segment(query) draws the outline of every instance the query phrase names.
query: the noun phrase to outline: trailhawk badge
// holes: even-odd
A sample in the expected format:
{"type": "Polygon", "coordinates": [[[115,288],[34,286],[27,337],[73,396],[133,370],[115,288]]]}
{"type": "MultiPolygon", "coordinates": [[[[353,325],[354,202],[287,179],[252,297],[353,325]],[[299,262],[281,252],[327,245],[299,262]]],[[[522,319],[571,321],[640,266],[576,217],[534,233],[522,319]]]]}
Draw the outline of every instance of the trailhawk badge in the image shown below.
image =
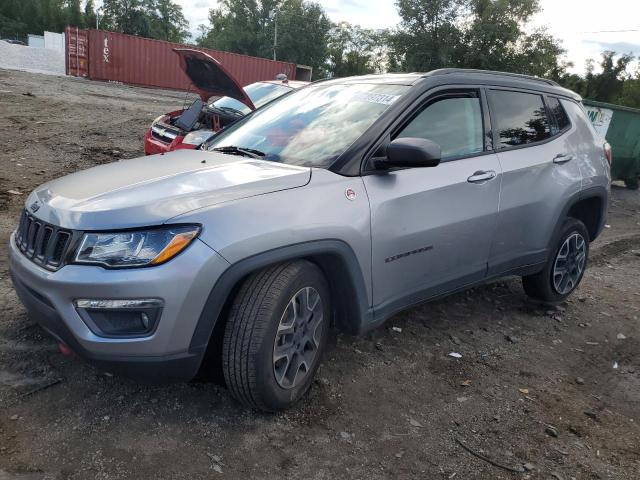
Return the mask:
{"type": "Polygon", "coordinates": [[[356,196],[356,192],[351,188],[347,188],[345,191],[345,195],[347,199],[351,201],[355,200],[356,196]]]}
{"type": "Polygon", "coordinates": [[[41,205],[40,204],[38,201],[34,201],[30,206],[30,210],[34,213],[38,211],[41,205]]]}

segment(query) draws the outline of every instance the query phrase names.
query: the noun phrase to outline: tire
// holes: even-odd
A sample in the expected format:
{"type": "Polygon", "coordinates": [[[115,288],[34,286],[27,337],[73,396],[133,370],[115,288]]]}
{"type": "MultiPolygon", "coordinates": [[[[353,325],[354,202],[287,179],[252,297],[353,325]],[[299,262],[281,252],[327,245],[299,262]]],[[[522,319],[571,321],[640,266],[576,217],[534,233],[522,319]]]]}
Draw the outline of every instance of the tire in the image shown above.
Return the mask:
{"type": "Polygon", "coordinates": [[[558,304],[565,300],[577,287],[582,279],[587,266],[589,251],[589,234],[584,224],[579,220],[572,218],[567,218],[562,227],[560,235],[555,243],[546,265],[541,272],[522,278],[523,288],[530,297],[548,304],[558,304]],[[570,272],[565,276],[561,274],[563,266],[570,272]],[[574,250],[582,253],[584,258],[579,254],[572,260],[574,250]],[[561,259],[566,253],[569,257],[569,261],[561,259]],[[556,263],[558,259],[558,270],[556,270],[556,263]],[[583,246],[579,247],[581,241],[583,246]],[[574,245],[573,240],[577,241],[574,245]]]}
{"type": "Polygon", "coordinates": [[[223,342],[223,371],[226,384],[233,396],[243,404],[251,408],[271,412],[287,409],[301,399],[311,386],[327,342],[330,320],[330,297],[328,284],[321,270],[310,261],[298,260],[269,267],[250,275],[241,286],[232,304],[226,325],[223,342]],[[299,362],[301,368],[295,368],[299,362]]]}

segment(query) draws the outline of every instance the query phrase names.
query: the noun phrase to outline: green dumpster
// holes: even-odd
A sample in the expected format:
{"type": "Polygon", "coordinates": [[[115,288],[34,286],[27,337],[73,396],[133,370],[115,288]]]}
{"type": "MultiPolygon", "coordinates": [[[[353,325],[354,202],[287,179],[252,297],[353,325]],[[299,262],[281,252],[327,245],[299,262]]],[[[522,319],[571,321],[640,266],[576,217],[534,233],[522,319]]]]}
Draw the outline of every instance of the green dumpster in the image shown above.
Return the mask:
{"type": "Polygon", "coordinates": [[[599,134],[606,139],[611,146],[613,154],[612,175],[612,180],[623,180],[628,188],[638,189],[640,177],[640,109],[626,107],[589,100],[583,100],[589,117],[599,134]]]}

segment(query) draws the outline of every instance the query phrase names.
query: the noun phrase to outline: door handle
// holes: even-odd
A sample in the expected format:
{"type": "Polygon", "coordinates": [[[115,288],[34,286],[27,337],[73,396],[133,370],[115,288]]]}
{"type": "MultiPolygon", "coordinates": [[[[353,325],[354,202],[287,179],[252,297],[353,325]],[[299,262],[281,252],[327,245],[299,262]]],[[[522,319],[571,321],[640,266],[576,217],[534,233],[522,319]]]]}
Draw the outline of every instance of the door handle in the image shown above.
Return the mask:
{"type": "Polygon", "coordinates": [[[574,155],[570,155],[561,153],[554,157],[553,162],[557,164],[563,164],[567,163],[575,158],[574,155]]]}
{"type": "Polygon", "coordinates": [[[477,171],[471,176],[466,180],[470,183],[483,183],[491,180],[496,177],[496,172],[492,170],[487,171],[477,171]]]}

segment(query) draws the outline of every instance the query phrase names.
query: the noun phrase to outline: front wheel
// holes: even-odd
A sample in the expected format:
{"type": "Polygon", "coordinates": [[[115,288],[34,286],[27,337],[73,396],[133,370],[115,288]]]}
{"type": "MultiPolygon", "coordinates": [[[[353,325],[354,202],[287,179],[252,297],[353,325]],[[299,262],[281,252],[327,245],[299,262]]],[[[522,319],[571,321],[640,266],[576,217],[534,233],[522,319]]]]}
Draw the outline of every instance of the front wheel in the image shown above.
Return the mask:
{"type": "Polygon", "coordinates": [[[582,279],[587,265],[589,250],[589,234],[584,224],[579,220],[572,218],[568,218],[563,225],[561,233],[543,270],[536,274],[523,277],[523,286],[526,293],[531,297],[546,303],[555,304],[564,301],[577,287],[582,279]]]}
{"type": "Polygon", "coordinates": [[[267,411],[276,411],[288,408],[300,399],[310,387],[326,344],[330,320],[329,287],[321,270],[311,262],[299,260],[273,266],[253,274],[244,282],[233,302],[225,330],[223,345],[223,368],[226,384],[235,398],[249,407],[267,411]]]}

